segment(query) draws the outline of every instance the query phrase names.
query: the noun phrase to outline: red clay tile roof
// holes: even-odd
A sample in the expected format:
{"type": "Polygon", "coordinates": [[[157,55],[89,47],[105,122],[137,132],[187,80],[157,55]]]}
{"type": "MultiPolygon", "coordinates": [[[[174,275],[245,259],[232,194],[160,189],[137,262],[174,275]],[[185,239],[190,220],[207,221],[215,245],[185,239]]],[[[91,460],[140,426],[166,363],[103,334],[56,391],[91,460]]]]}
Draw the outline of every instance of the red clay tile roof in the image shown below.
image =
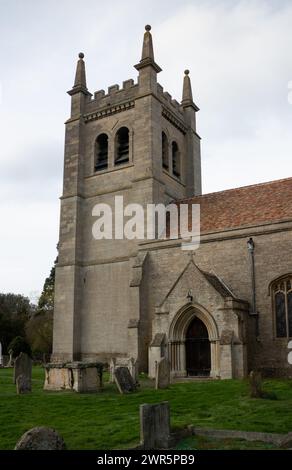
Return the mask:
{"type": "Polygon", "coordinates": [[[200,204],[201,218],[201,233],[207,232],[219,231],[247,226],[260,225],[264,223],[270,223],[288,220],[292,220],[292,178],[279,180],[227,190],[203,195],[177,201],[178,204],[200,204]]]}

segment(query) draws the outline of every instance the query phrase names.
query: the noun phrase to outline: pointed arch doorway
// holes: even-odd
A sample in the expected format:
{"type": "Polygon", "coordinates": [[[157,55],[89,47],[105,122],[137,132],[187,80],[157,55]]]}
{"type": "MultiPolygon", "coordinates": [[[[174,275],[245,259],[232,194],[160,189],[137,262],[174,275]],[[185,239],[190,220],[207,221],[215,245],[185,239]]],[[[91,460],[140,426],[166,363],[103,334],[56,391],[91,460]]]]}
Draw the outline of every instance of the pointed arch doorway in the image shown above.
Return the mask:
{"type": "Polygon", "coordinates": [[[169,328],[168,341],[168,355],[171,366],[171,373],[173,377],[200,376],[209,376],[214,378],[219,376],[219,354],[220,350],[218,330],[217,325],[212,315],[202,306],[198,304],[188,304],[183,306],[177,311],[172,320],[169,328]]]}
{"type": "Polygon", "coordinates": [[[186,368],[187,376],[210,376],[211,366],[211,347],[207,328],[201,319],[195,316],[190,323],[186,332],[185,344],[186,368]]]}

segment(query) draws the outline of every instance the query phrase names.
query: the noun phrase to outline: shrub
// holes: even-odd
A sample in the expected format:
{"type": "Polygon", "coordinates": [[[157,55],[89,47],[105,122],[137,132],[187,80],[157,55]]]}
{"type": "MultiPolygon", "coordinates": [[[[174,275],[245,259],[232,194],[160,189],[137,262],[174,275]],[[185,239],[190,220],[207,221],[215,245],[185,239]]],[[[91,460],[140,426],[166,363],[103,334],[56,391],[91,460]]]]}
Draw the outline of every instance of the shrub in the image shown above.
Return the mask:
{"type": "Polygon", "coordinates": [[[12,354],[13,358],[14,358],[18,357],[21,352],[28,354],[31,358],[31,354],[32,355],[30,346],[27,342],[23,337],[17,336],[10,343],[8,347],[8,351],[12,351],[12,354]]]}

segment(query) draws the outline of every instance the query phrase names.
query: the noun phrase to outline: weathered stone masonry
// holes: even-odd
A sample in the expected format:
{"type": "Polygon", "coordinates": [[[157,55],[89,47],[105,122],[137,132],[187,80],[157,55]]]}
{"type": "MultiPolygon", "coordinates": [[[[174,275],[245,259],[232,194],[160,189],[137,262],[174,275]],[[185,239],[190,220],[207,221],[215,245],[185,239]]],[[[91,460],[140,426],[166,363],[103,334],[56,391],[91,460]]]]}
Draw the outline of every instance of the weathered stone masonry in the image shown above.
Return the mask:
{"type": "Polygon", "coordinates": [[[140,369],[154,376],[155,362],[165,355],[171,360],[172,375],[179,376],[204,374],[217,378],[243,377],[250,368],[259,367],[271,373],[289,373],[287,358],[287,337],[276,338],[274,307],[269,288],[274,279],[292,273],[292,179],[205,195],[201,195],[200,139],[196,129],[196,115],[199,109],[193,101],[189,71],[185,71],[181,104],[172,98],[157,81],[157,75],[161,70],[154,60],[152,37],[148,25],[144,35],[141,61],[136,66],[139,81],[125,80],[120,90],[118,85],[109,86],[107,94],[102,89],[91,95],[86,84],[84,56],[80,52],[73,89],[68,92],[71,97],[71,115],[66,123],[63,192],[61,199],[59,253],[56,275],[53,362],[88,361],[110,362],[113,357],[138,360],[140,369]],[[179,240],[134,241],[128,240],[95,240],[92,236],[92,209],[95,204],[105,202],[113,208],[115,195],[123,195],[125,203],[168,203],[173,200],[201,205],[201,246],[192,256],[181,250],[179,240]],[[251,311],[252,293],[250,265],[246,243],[251,236],[255,245],[255,281],[258,316],[251,311]],[[196,317],[201,323],[201,338],[191,337],[191,325],[196,317]],[[97,139],[102,133],[104,148],[98,146],[97,139]],[[98,158],[102,159],[100,169],[96,171],[98,158]],[[256,337],[256,321],[260,332],[256,337]],[[162,149],[162,134],[166,140],[162,149]]]}

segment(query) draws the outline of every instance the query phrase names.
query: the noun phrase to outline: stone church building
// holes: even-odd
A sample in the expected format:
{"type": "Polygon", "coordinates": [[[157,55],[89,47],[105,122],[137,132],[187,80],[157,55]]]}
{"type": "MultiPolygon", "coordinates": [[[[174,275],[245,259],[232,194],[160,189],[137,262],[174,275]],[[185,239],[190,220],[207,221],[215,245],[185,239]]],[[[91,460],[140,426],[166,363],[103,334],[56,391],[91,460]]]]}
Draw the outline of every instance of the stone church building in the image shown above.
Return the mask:
{"type": "Polygon", "coordinates": [[[52,362],[57,363],[76,361],[100,361],[109,363],[112,358],[137,360],[141,370],[153,377],[156,361],[165,356],[169,359],[173,377],[206,376],[221,379],[243,377],[252,369],[258,368],[268,375],[290,375],[292,366],[288,365],[288,342],[292,335],[292,178],[207,194],[201,194],[201,169],[200,138],[196,129],[197,107],[193,99],[189,71],[184,71],[182,101],[178,103],[156,80],[161,68],[155,61],[150,26],[145,26],[141,60],[135,66],[139,76],[136,84],[132,79],[124,81],[122,87],[116,84],[92,94],[87,90],[84,57],[80,52],[73,89],[68,92],[71,98],[71,115],[66,124],[63,194],[61,198],[59,253],[56,269],[54,330],[52,362]],[[113,207],[116,195],[124,196],[124,203],[154,204],[171,202],[201,205],[201,243],[197,251],[182,251],[180,239],[130,240],[125,239],[97,240],[92,236],[93,206],[105,202],[113,207]]]}

